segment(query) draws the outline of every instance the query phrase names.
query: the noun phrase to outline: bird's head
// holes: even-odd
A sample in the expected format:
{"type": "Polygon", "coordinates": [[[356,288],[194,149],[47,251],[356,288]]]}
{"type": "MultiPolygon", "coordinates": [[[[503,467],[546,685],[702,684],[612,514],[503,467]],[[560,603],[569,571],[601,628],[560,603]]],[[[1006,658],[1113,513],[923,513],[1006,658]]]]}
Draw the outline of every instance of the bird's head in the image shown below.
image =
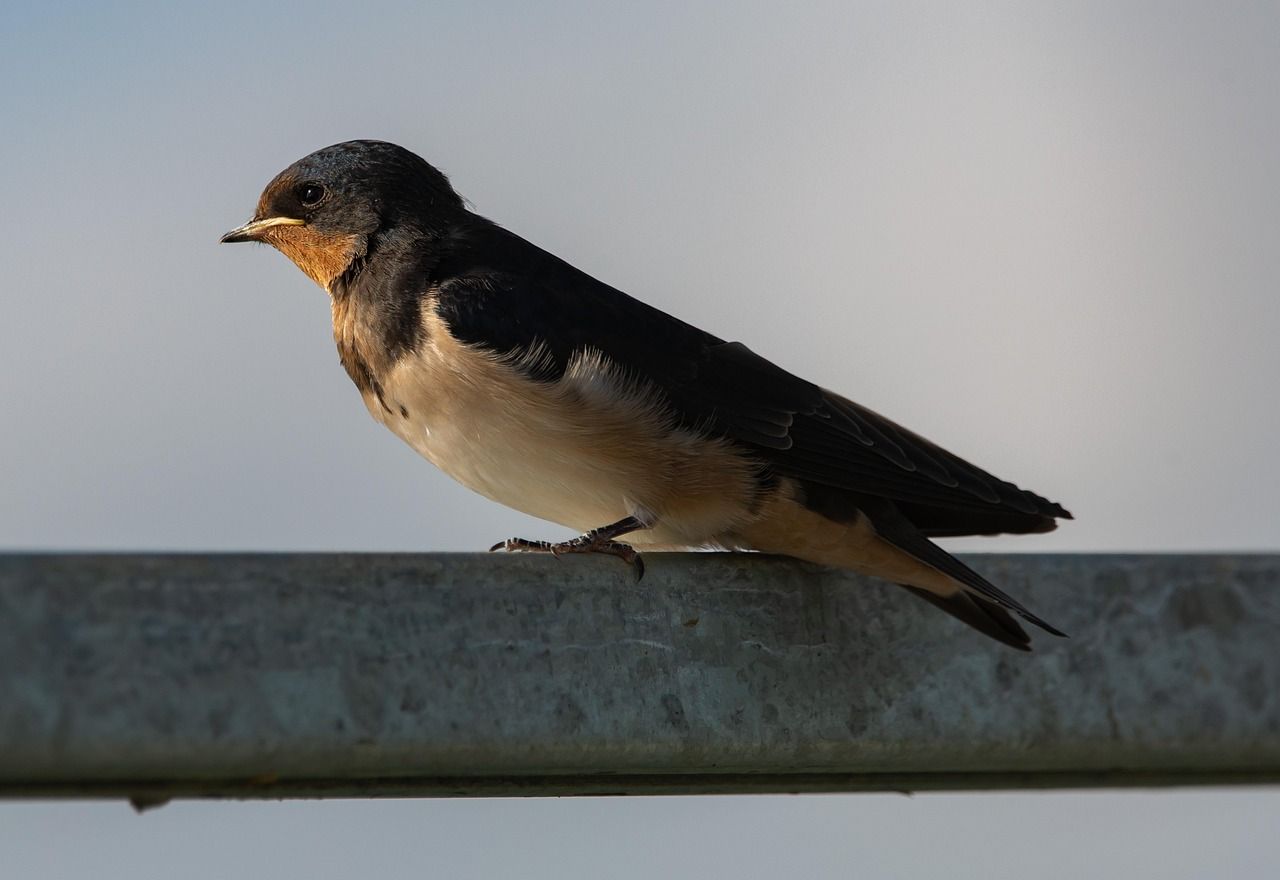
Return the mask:
{"type": "Polygon", "coordinates": [[[327,289],[355,263],[369,256],[381,236],[430,234],[446,226],[465,206],[444,175],[411,151],[382,141],[359,140],[340,143],[317,151],[295,162],[275,177],[263,191],[252,220],[220,237],[222,242],[260,241],[272,245],[287,256],[318,284],[327,289]]]}

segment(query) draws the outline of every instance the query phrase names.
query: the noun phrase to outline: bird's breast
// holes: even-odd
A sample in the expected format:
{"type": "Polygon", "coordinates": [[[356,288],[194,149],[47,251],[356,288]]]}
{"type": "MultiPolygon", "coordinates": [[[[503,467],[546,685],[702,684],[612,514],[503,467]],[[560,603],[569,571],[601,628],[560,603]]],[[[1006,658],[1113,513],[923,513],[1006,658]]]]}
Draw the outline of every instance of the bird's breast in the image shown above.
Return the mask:
{"type": "Polygon", "coordinates": [[[691,545],[706,543],[750,517],[758,485],[758,466],[727,443],[675,426],[669,412],[653,392],[629,382],[600,354],[582,354],[556,383],[530,379],[517,359],[457,341],[438,317],[426,311],[427,331],[417,349],[403,356],[380,376],[379,394],[363,393],[370,412],[424,457],[465,486],[512,508],[583,531],[634,515],[657,523],[654,529],[634,536],[639,542],[691,545]]]}

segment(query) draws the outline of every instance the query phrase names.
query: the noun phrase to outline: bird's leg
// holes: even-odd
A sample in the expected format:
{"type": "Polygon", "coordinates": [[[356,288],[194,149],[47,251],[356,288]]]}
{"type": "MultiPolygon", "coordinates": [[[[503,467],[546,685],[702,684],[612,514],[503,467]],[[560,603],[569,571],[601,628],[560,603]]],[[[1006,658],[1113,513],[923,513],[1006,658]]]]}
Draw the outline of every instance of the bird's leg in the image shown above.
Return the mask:
{"type": "Polygon", "coordinates": [[[548,552],[555,556],[570,553],[600,553],[618,557],[633,567],[637,580],[643,577],[644,565],[639,553],[630,546],[612,539],[630,532],[651,527],[632,515],[614,523],[591,530],[576,538],[558,543],[512,538],[499,542],[490,548],[490,552],[501,550],[512,552],[548,552]]]}

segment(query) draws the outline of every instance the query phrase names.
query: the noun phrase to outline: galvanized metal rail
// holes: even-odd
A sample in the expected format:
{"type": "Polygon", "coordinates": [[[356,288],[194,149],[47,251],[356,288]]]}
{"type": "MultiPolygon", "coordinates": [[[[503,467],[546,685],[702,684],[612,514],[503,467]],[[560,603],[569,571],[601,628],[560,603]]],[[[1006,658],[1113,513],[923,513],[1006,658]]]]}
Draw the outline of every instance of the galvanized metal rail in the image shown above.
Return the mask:
{"type": "Polygon", "coordinates": [[[892,586],[784,559],[724,554],[650,554],[643,582],[614,559],[434,554],[426,555],[0,555],[0,797],[125,796],[143,804],[179,796],[523,795],[1006,788],[1280,782],[1280,556],[972,555],[968,561],[1073,637],[1066,641],[1037,633],[1035,654],[1019,654],[986,639],[892,586]]]}

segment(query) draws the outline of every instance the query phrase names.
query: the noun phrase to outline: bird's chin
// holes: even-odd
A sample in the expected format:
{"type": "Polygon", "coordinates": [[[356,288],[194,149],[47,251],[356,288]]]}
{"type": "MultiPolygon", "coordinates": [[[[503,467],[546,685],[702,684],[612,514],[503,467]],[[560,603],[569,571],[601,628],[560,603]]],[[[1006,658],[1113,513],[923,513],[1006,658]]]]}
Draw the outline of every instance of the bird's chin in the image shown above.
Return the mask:
{"type": "Polygon", "coordinates": [[[289,259],[322,288],[328,291],[335,279],[343,275],[352,264],[367,252],[367,241],[364,235],[325,232],[311,225],[294,228],[272,228],[266,230],[259,240],[273,246],[289,259]]]}

